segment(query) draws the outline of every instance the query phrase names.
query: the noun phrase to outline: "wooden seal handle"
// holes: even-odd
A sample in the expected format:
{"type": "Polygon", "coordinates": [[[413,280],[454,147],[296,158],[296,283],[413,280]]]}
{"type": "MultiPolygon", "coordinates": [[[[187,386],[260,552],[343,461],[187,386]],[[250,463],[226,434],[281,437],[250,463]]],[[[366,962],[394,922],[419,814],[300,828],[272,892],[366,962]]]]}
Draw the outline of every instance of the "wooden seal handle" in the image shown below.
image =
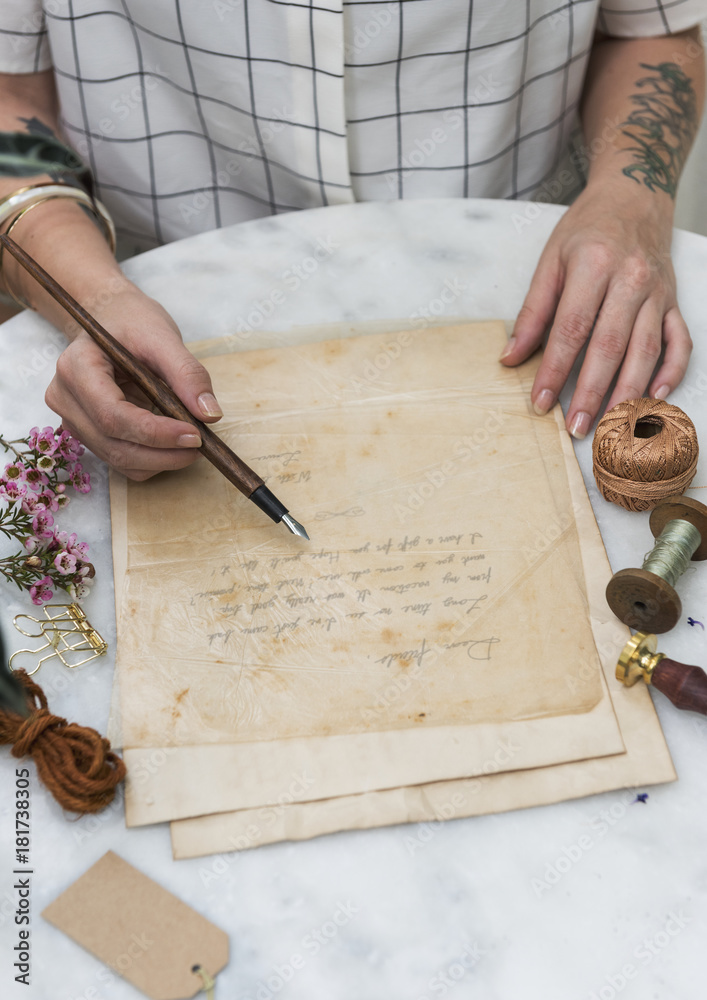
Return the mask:
{"type": "Polygon", "coordinates": [[[662,653],[657,651],[657,640],[654,634],[636,632],[626,643],[619,657],[616,667],[616,678],[629,688],[641,680],[652,685],[663,693],[678,709],[693,711],[707,715],[707,673],[698,666],[683,664],[668,658],[662,653]]]}
{"type": "Polygon", "coordinates": [[[661,691],[678,709],[692,711],[707,715],[707,673],[698,666],[685,664],[663,657],[651,673],[651,685],[661,691]]]}

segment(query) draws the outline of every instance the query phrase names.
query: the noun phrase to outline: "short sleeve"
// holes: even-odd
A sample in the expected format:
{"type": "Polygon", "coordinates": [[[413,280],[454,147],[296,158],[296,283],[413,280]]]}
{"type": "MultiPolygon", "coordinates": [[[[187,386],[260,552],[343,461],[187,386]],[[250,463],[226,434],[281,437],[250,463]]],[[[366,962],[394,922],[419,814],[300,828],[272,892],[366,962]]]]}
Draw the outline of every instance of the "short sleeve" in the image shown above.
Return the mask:
{"type": "Polygon", "coordinates": [[[674,33],[688,29],[707,17],[707,0],[602,0],[597,25],[600,30],[607,35],[626,38],[664,35],[674,33]]]}
{"type": "Polygon", "coordinates": [[[52,65],[45,22],[45,17],[41,0],[2,0],[0,14],[0,73],[31,73],[47,69],[52,65]]]}

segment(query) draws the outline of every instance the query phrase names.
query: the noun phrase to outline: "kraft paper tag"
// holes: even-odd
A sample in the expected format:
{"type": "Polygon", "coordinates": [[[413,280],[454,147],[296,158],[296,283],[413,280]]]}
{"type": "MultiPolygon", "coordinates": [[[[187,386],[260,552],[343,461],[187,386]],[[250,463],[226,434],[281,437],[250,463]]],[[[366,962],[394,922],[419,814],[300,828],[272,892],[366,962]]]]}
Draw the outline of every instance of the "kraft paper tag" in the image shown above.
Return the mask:
{"type": "Polygon", "coordinates": [[[188,1000],[204,988],[204,980],[191,969],[198,965],[214,978],[228,963],[229,946],[227,934],[110,850],[82,876],[43,911],[42,916],[153,1000],[188,1000]]]}

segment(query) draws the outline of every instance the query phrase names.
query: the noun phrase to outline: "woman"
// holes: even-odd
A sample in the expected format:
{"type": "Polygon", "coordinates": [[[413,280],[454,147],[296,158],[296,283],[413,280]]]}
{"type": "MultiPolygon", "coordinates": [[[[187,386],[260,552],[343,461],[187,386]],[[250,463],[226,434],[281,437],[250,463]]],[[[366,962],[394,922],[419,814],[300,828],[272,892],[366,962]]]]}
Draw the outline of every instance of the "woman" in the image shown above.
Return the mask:
{"type": "MultiPolygon", "coordinates": [[[[585,437],[617,372],[609,404],[645,393],[664,399],[679,383],[687,368],[692,342],[678,308],[670,252],[674,199],[678,178],[698,125],[704,94],[704,56],[697,21],[707,14],[707,0],[622,0],[563,2],[556,0],[406,0],[402,2],[282,4],[266,0],[225,0],[189,4],[180,0],[46,0],[6,1],[0,24],[0,126],[5,132],[53,130],[82,155],[93,171],[96,192],[115,217],[123,255],[207,229],[282,211],[377,198],[443,196],[569,200],[580,168],[587,181],[548,241],[502,361],[512,366],[526,359],[550,332],[531,396],[537,414],[552,408],[581,349],[588,346],[566,421],[576,438],[585,437]],[[577,110],[581,115],[585,145],[569,155],[569,140],[577,110]]],[[[99,229],[74,200],[45,200],[16,222],[12,235],[102,322],[171,385],[196,417],[213,422],[222,415],[207,374],[182,344],[179,331],[164,310],[124,278],[99,229]]],[[[68,326],[63,312],[9,259],[2,265],[6,289],[50,318],[70,339],[46,396],[66,427],[96,453],[134,480],[189,465],[201,441],[190,425],[151,413],[84,334],[68,326]]],[[[0,199],[18,189],[17,178],[0,178],[0,199]]],[[[21,185],[46,184],[50,177],[23,177],[21,185]]]]}

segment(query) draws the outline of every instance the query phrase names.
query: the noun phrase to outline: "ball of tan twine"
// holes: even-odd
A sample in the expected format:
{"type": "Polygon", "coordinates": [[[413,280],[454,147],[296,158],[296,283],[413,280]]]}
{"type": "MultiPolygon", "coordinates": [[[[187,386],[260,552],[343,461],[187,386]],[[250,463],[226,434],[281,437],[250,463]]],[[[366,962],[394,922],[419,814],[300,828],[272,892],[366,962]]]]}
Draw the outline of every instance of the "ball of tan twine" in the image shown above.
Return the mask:
{"type": "Polygon", "coordinates": [[[598,489],[605,499],[632,511],[651,510],[664,498],[683,493],[695,476],[699,450],[695,428],[689,417],[678,407],[659,400],[643,398],[621,403],[612,408],[597,425],[593,442],[593,470],[598,489]]]}

